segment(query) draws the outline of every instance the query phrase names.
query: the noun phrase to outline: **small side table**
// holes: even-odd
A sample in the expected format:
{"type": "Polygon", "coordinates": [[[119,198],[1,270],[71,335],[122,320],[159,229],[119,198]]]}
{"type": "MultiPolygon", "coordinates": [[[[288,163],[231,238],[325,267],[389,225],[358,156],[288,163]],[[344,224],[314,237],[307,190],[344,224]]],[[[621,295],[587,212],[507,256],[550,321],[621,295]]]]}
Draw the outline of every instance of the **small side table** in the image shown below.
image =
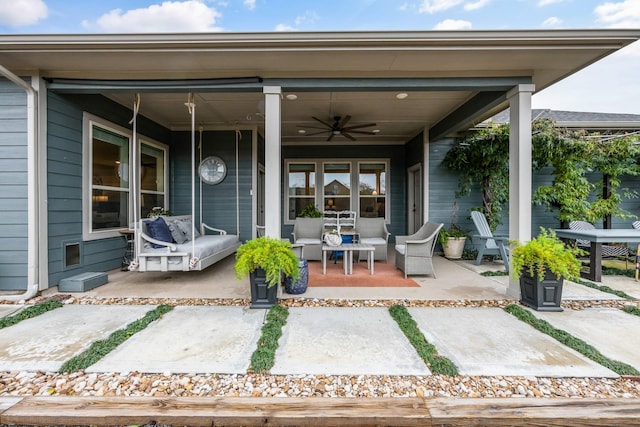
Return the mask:
{"type": "Polygon", "coordinates": [[[123,229],[119,231],[126,241],[126,245],[125,252],[122,259],[121,266],[121,271],[127,271],[131,262],[134,260],[135,252],[135,230],[131,229],[123,229]]]}

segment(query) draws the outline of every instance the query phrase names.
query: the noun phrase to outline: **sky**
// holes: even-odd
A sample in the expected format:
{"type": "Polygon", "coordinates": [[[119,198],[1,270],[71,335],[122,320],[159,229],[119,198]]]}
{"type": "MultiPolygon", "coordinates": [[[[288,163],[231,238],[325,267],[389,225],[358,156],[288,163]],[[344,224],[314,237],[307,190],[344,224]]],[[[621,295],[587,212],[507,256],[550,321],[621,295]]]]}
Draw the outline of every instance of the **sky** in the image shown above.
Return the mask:
{"type": "MultiPolygon", "coordinates": [[[[469,30],[559,29],[594,29],[615,28],[640,30],[640,0],[341,0],[128,0],[0,0],[0,34],[47,34],[177,32],[261,32],[284,31],[469,30]]],[[[640,42],[636,42],[533,96],[533,108],[547,108],[558,110],[640,114],[640,42]]]]}

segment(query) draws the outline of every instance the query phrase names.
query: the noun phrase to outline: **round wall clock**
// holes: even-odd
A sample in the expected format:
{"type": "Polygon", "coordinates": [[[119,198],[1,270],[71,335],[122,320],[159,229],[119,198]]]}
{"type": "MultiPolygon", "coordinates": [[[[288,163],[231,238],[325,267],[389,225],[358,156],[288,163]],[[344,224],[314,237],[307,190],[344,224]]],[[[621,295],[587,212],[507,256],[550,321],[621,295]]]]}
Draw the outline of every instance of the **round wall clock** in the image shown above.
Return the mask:
{"type": "Polygon", "coordinates": [[[214,185],[219,183],[223,181],[226,176],[227,170],[226,163],[220,157],[214,156],[209,156],[203,160],[200,164],[199,169],[199,174],[202,181],[208,184],[214,185]]]}

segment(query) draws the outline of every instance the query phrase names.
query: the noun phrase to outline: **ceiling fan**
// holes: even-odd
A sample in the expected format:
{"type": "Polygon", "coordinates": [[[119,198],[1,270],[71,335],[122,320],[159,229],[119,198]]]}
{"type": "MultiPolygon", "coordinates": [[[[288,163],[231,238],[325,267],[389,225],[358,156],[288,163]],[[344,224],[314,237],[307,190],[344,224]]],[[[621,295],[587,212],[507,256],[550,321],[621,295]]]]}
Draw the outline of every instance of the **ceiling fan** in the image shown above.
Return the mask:
{"type": "Polygon", "coordinates": [[[358,130],[367,127],[376,126],[376,123],[370,123],[350,126],[346,126],[351,118],[350,114],[343,117],[339,116],[334,116],[334,122],[331,124],[316,117],[311,118],[325,126],[323,127],[307,126],[297,126],[300,127],[315,129],[322,129],[322,131],[306,134],[306,136],[319,135],[319,134],[328,133],[328,137],[326,141],[331,141],[335,136],[340,135],[352,141],[356,141],[356,138],[350,134],[354,134],[374,135],[377,133],[372,131],[358,130]]]}

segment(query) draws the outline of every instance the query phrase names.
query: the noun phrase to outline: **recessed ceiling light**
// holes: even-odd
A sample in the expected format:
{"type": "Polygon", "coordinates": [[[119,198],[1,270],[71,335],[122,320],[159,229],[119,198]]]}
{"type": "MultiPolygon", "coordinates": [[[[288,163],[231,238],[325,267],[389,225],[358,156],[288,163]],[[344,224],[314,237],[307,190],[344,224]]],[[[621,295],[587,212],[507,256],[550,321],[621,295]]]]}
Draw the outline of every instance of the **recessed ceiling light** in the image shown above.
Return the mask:
{"type": "Polygon", "coordinates": [[[302,129],[299,129],[298,132],[300,134],[306,134],[306,130],[302,129]]]}
{"type": "Polygon", "coordinates": [[[396,96],[397,99],[406,99],[408,97],[408,93],[398,93],[396,96]]]}
{"type": "Polygon", "coordinates": [[[380,131],[380,129],[373,129],[372,132],[375,133],[379,133],[380,131]]]}
{"type": "Polygon", "coordinates": [[[295,100],[297,99],[297,95],[293,94],[287,94],[286,97],[288,100],[295,100]]]}

